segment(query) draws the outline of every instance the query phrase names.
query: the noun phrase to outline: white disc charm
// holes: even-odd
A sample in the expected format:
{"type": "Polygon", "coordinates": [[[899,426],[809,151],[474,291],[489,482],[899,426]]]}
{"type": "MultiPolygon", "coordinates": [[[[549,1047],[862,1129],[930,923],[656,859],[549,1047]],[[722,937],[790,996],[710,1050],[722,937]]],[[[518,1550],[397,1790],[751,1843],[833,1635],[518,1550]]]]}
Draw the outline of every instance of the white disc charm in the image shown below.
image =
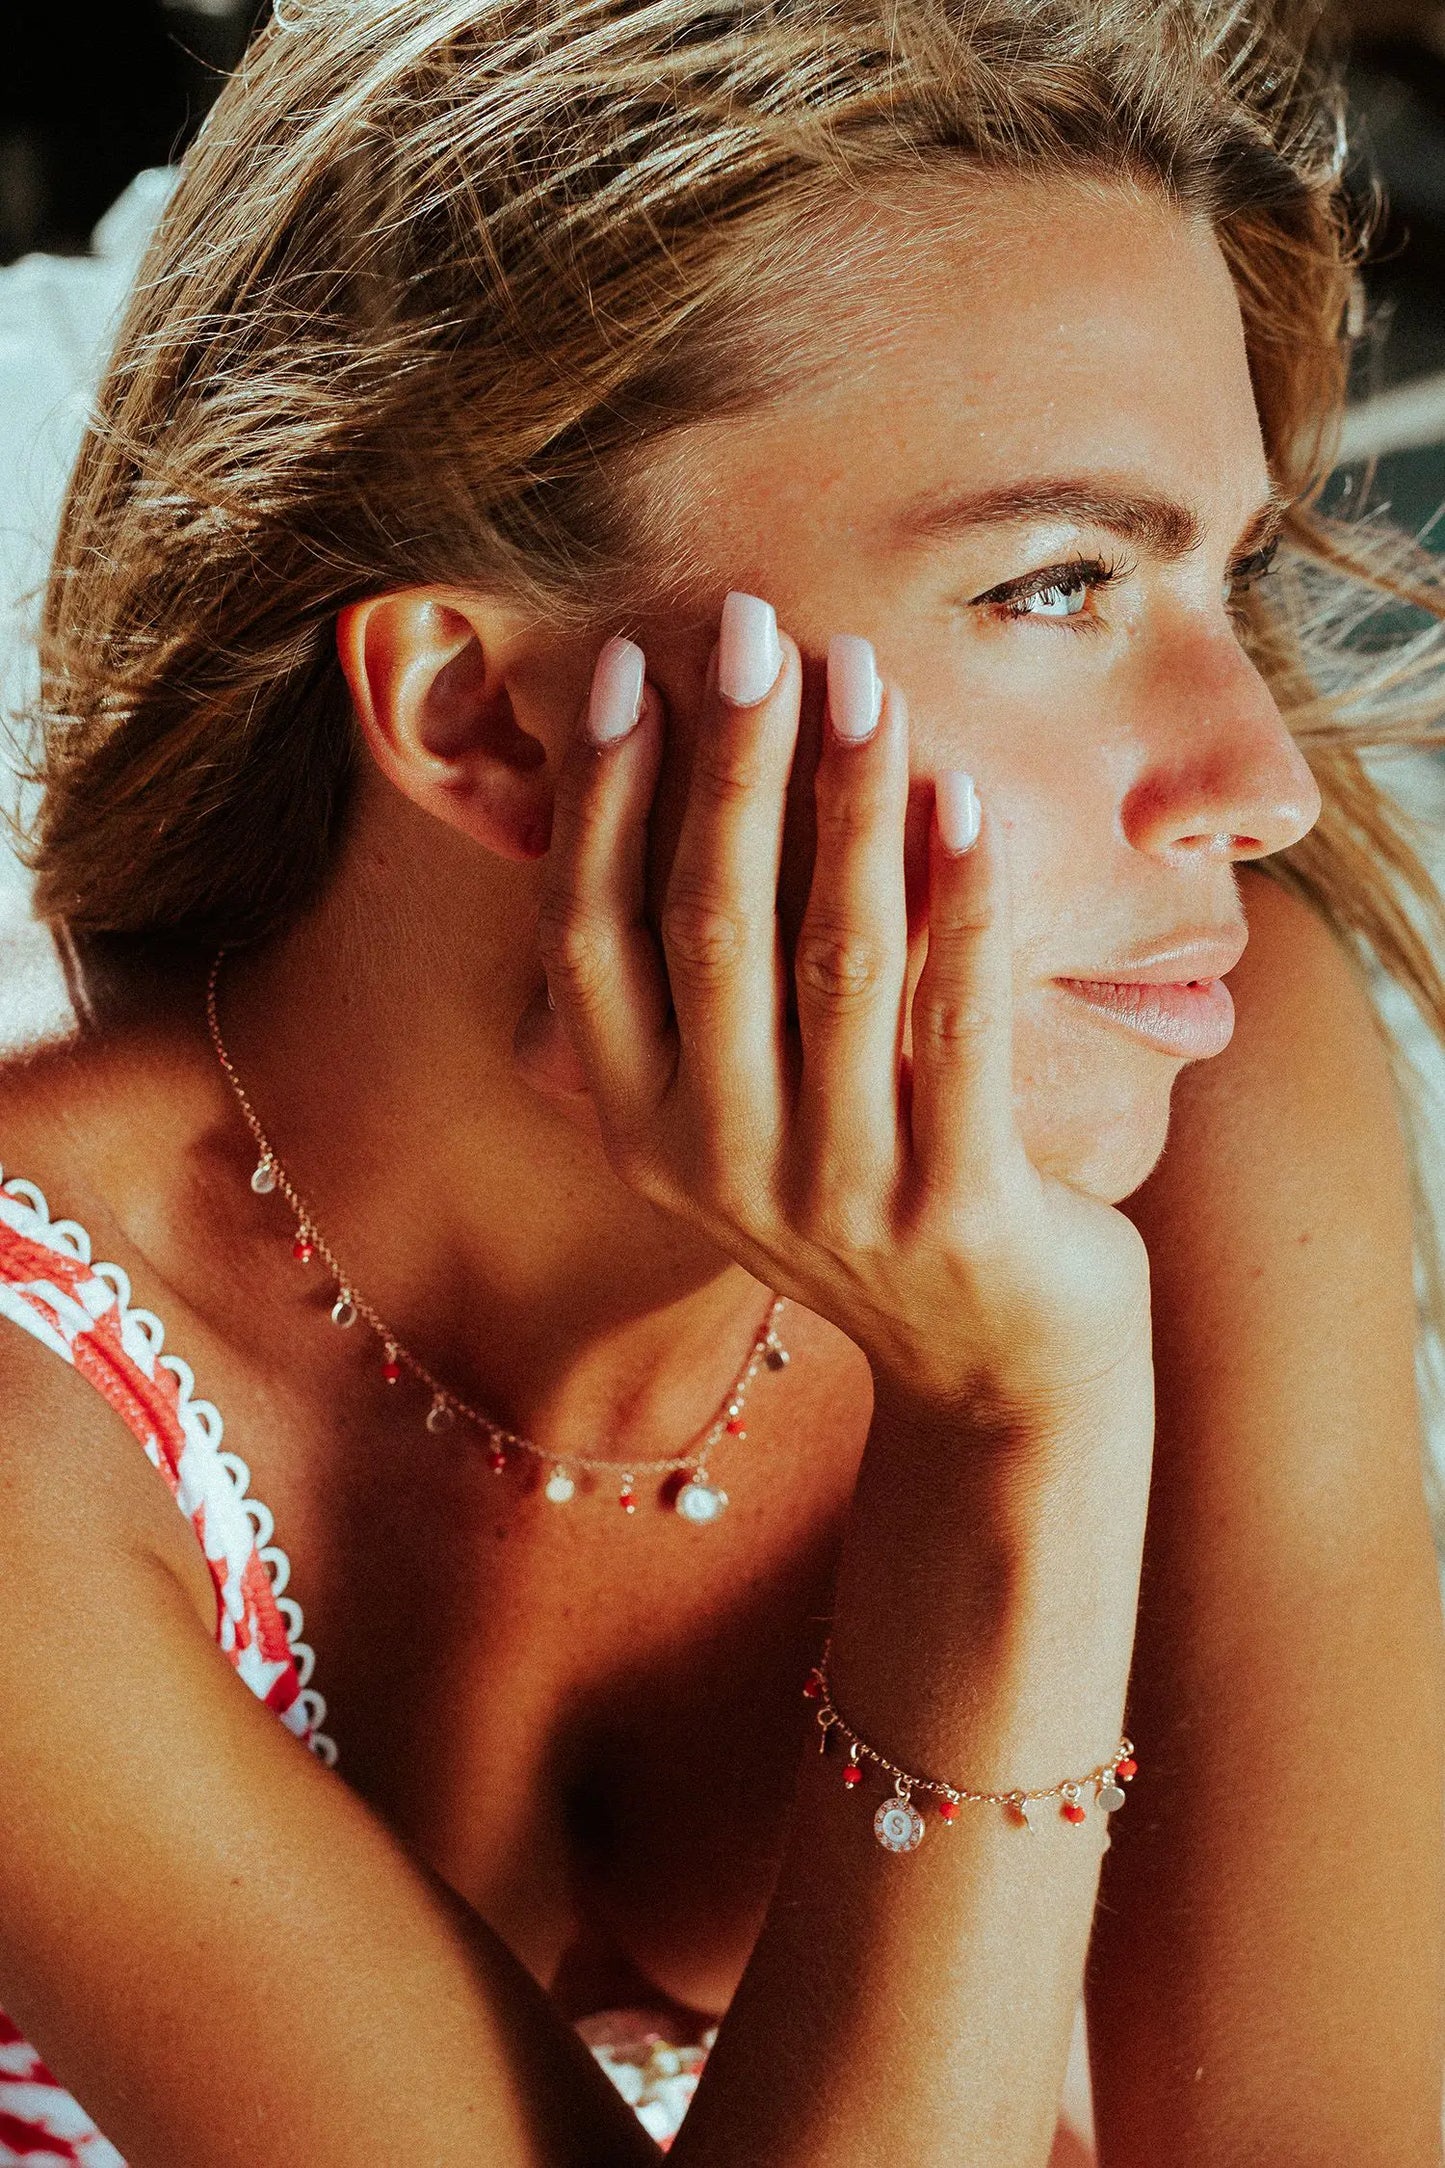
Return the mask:
{"type": "Polygon", "coordinates": [[[576,1489],[575,1480],[565,1467],[559,1465],[554,1467],[544,1487],[544,1496],[553,1504],[565,1504],[574,1497],[576,1489]]]}
{"type": "Polygon", "coordinates": [[[344,1329],[353,1326],[358,1315],[355,1303],[347,1291],[342,1290],[330,1313],[333,1324],[344,1329]]]}
{"type": "Polygon", "coordinates": [[[1097,1803],[1104,1812],[1111,1813],[1122,1807],[1126,1802],[1127,1795],[1121,1787],[1111,1779],[1105,1778],[1097,1793],[1097,1803]]]}
{"type": "Polygon", "coordinates": [[[680,1488],[675,1498],[675,1510],[684,1518],[696,1525],[705,1525],[717,1519],[727,1507],[728,1497],[726,1492],[708,1482],[699,1472],[680,1488]]]}
{"type": "Polygon", "coordinates": [[[906,1795],[898,1793],[884,1802],[876,1812],[873,1825],[876,1838],[882,1847],[894,1853],[903,1853],[915,1850],[925,1834],[923,1818],[906,1795]]]}
{"type": "Polygon", "coordinates": [[[250,1185],[254,1193],[261,1195],[272,1193],[277,1188],[277,1176],[274,1164],[267,1155],[261,1159],[250,1178],[250,1185]]]}
{"type": "Polygon", "coordinates": [[[455,1420],[455,1412],[445,1397],[439,1394],[434,1398],[425,1420],[425,1426],[429,1433],[438,1435],[451,1428],[455,1420]]]}

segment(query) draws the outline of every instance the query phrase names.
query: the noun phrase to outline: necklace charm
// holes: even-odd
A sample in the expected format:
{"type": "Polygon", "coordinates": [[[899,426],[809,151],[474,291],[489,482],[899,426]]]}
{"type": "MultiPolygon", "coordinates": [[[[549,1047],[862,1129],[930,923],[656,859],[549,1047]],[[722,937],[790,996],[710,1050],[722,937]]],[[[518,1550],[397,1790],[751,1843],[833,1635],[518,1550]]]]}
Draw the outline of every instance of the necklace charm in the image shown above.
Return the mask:
{"type": "MultiPolygon", "coordinates": [[[[543,1495],[560,1506],[577,1497],[581,1478],[598,1497],[613,1496],[623,1513],[634,1517],[638,1509],[637,1477],[656,1484],[658,1503],[672,1506],[691,1525],[708,1526],[728,1508],[728,1494],[709,1477],[705,1461],[716,1446],[747,1442],[744,1410],[749,1387],[763,1367],[779,1372],[791,1359],[776,1330],[786,1299],[775,1293],[750,1342],[747,1356],[705,1432],[693,1433],[682,1456],[635,1461],[629,1469],[610,1458],[572,1455],[566,1464],[534,1441],[508,1432],[433,1375],[424,1362],[407,1348],[345,1271],[268,1140],[222,1036],[216,993],[226,950],[214,954],[205,986],[205,1016],[212,1047],[258,1155],[249,1179],[252,1192],[263,1197],[278,1192],[290,1209],[292,1256],[303,1267],[319,1259],[335,1290],[329,1318],[341,1330],[363,1322],[380,1347],[379,1376],[387,1387],[400,1386],[405,1378],[430,1394],[424,1419],[429,1434],[440,1435],[460,1419],[479,1435],[491,1471],[501,1477],[518,1455],[544,1464],[543,1495]]],[[[1133,1774],[1133,1763],[1123,1762],[1114,1773],[1121,1782],[1133,1774]]]]}
{"type": "Polygon", "coordinates": [[[1105,1778],[1097,1791],[1097,1804],[1106,1813],[1111,1813],[1124,1806],[1127,1796],[1121,1787],[1109,1778],[1105,1778]]]}
{"type": "Polygon", "coordinates": [[[683,1518],[696,1525],[706,1525],[717,1519],[728,1505],[728,1496],[726,1492],[708,1482],[703,1471],[699,1469],[678,1491],[675,1500],[675,1509],[683,1518]]]}
{"type": "Polygon", "coordinates": [[[876,1812],[873,1825],[877,1840],[883,1848],[896,1854],[908,1852],[917,1848],[924,1835],[923,1817],[913,1805],[905,1787],[900,1783],[895,1795],[884,1802],[876,1812]]]}

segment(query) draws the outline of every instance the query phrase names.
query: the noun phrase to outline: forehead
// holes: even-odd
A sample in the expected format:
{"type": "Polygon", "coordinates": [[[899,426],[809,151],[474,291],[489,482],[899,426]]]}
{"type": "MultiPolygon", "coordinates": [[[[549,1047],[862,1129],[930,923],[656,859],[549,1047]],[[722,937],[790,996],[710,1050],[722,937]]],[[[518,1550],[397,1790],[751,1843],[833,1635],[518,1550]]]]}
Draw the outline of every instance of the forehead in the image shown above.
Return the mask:
{"type": "Polygon", "coordinates": [[[824,260],[813,297],[817,365],[765,409],[683,430],[661,447],[654,479],[692,513],[691,549],[701,560],[756,561],[768,535],[784,537],[800,570],[813,547],[877,557],[896,548],[931,499],[1006,487],[1021,475],[1069,474],[1138,482],[1197,507],[1203,527],[1243,523],[1267,492],[1268,484],[1235,291],[1209,226],[1148,191],[1100,179],[1020,183],[971,180],[951,199],[935,192],[922,208],[873,222],[869,248],[830,281],[824,260]]]}

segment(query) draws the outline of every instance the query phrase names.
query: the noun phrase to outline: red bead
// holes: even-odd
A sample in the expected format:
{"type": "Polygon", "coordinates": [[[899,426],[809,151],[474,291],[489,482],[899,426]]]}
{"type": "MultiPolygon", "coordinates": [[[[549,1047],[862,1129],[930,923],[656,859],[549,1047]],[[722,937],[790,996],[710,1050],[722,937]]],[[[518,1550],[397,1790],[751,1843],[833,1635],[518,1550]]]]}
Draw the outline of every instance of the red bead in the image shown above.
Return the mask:
{"type": "Polygon", "coordinates": [[[401,1364],[394,1358],[389,1358],[383,1363],[381,1374],[384,1381],[389,1385],[394,1385],[400,1381],[402,1374],[401,1364]]]}
{"type": "Polygon", "coordinates": [[[822,1683],[816,1672],[810,1672],[802,1690],[804,1697],[814,1701],[822,1697],[822,1683]]]}
{"type": "Polygon", "coordinates": [[[957,1812],[957,1803],[948,1799],[942,1799],[938,1805],[939,1818],[945,1822],[951,1822],[955,1819],[957,1812]]]}
{"type": "Polygon", "coordinates": [[[314,1245],[304,1237],[298,1237],[293,1245],[293,1257],[303,1265],[310,1264],[314,1255],[314,1245]]]}
{"type": "Polygon", "coordinates": [[[1061,1811],[1064,1818],[1073,1823],[1083,1822],[1086,1818],[1086,1809],[1081,1803],[1074,1801],[1067,1801],[1063,1806],[1061,1811]]]}
{"type": "Polygon", "coordinates": [[[618,1502],[622,1510],[630,1514],[636,1511],[636,1501],[635,1494],[628,1488],[619,1494],[618,1502]]]}
{"type": "Polygon", "coordinates": [[[499,1474],[505,1471],[507,1464],[507,1456],[505,1450],[499,1446],[493,1446],[488,1453],[488,1464],[492,1472],[499,1474]]]}
{"type": "Polygon", "coordinates": [[[1127,1782],[1137,1773],[1138,1762],[1131,1757],[1127,1757],[1119,1762],[1115,1768],[1115,1773],[1118,1778],[1127,1782]]]}
{"type": "Polygon", "coordinates": [[[843,1783],[852,1788],[862,1782],[862,1772],[856,1765],[851,1764],[843,1771],[843,1783]]]}
{"type": "Polygon", "coordinates": [[[741,1418],[735,1418],[728,1421],[725,1427],[728,1434],[743,1439],[746,1435],[744,1424],[741,1418]]]}

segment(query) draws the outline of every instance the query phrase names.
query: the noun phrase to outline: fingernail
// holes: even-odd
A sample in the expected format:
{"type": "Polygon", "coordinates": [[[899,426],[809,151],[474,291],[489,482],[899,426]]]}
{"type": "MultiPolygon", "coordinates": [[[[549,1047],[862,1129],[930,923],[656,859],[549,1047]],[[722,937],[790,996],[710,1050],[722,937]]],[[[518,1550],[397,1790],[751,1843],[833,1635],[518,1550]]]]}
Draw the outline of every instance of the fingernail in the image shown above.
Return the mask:
{"type": "Polygon", "coordinates": [[[838,634],[830,640],[827,657],[827,687],[829,711],[835,731],[844,739],[856,743],[868,738],[877,723],[881,706],[881,688],[871,643],[858,635],[838,634]]]}
{"type": "Polygon", "coordinates": [[[734,705],[751,706],[762,700],[776,682],[782,661],[774,608],[763,599],[735,590],[725,597],[720,623],[717,685],[723,697],[734,705]]]}
{"type": "Polygon", "coordinates": [[[645,672],[645,657],[639,646],[619,636],[606,641],[594,668],[586,720],[587,735],[597,744],[609,744],[626,735],[637,722],[641,709],[645,672]]]}
{"type": "Polygon", "coordinates": [[[964,771],[942,771],[936,776],[935,787],[939,830],[944,846],[950,853],[961,854],[971,848],[978,836],[980,824],[979,801],[972,777],[964,771]]]}

